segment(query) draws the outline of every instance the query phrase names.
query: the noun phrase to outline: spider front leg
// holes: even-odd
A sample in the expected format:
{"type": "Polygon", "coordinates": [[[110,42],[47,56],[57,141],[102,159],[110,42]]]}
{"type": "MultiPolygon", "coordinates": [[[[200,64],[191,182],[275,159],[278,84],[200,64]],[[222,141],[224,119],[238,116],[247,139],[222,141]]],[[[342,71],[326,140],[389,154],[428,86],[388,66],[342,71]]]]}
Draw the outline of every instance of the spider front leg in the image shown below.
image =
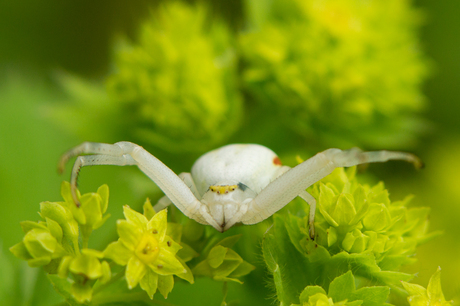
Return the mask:
{"type": "MultiPolygon", "coordinates": [[[[422,167],[422,163],[420,159],[413,154],[401,152],[385,151],[363,152],[355,147],[354,149],[343,151],[339,149],[329,149],[318,154],[300,164],[281,175],[261,191],[248,205],[247,213],[241,219],[242,223],[247,224],[254,224],[266,219],[282,208],[297,196],[305,197],[304,191],[313,184],[331,173],[336,167],[350,167],[360,164],[376,162],[385,162],[389,160],[404,160],[412,163],[418,168],[422,167]]],[[[310,210],[310,235],[314,239],[314,225],[313,223],[315,211],[310,210]]],[[[314,205],[310,203],[311,199],[307,196],[305,199],[310,205],[312,210],[314,205]]]]}
{"type": "Polygon", "coordinates": [[[199,211],[202,205],[195,196],[187,185],[170,169],[159,160],[141,147],[133,143],[127,142],[120,142],[113,144],[109,144],[85,142],[64,154],[59,163],[59,169],[62,170],[68,160],[74,156],[82,154],[93,154],[88,156],[80,156],[77,160],[73,168],[71,176],[71,184],[72,196],[78,206],[78,200],[76,194],[76,186],[78,174],[81,167],[92,165],[116,165],[120,166],[129,165],[137,165],[149,178],[153,180],[177,208],[190,218],[196,220],[201,223],[206,223],[199,211]]]}

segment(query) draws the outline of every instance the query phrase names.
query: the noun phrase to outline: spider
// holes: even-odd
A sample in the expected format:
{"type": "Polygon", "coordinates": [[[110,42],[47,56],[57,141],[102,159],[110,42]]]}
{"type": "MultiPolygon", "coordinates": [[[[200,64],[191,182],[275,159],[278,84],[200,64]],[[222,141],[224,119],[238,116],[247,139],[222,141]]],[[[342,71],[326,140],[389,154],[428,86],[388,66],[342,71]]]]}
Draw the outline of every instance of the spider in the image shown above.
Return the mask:
{"type": "Polygon", "coordinates": [[[413,163],[417,168],[422,168],[422,161],[416,156],[409,153],[390,151],[380,151],[364,152],[357,148],[346,150],[332,148],[319,153],[307,160],[292,168],[284,165],[273,151],[261,145],[253,144],[235,144],[227,145],[204,154],[193,165],[190,173],[176,174],[158,159],[137,144],[122,141],[112,144],[86,142],[66,152],[61,158],[59,164],[59,171],[62,172],[68,160],[74,156],[78,156],[72,169],[70,182],[72,196],[77,206],[79,206],[77,195],[77,178],[81,167],[93,165],[137,165],[165,194],[154,207],[156,212],[173,204],[188,217],[202,224],[213,226],[216,230],[223,232],[240,222],[244,224],[255,224],[268,218],[296,197],[300,197],[310,205],[309,220],[309,232],[311,239],[315,236],[314,223],[316,199],[306,191],[308,187],[328,175],[337,167],[348,167],[360,164],[393,160],[402,160],[413,163]]]}

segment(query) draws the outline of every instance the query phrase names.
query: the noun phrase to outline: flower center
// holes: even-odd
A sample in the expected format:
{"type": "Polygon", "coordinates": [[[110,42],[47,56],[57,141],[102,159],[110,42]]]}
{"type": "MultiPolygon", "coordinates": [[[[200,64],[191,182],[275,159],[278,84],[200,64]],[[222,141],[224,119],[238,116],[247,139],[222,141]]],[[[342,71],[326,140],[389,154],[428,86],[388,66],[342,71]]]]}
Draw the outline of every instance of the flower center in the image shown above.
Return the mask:
{"type": "Polygon", "coordinates": [[[143,236],[135,251],[136,256],[143,262],[146,264],[151,264],[157,257],[159,253],[159,245],[158,241],[154,236],[154,235],[150,233],[147,233],[143,235],[143,236]]]}

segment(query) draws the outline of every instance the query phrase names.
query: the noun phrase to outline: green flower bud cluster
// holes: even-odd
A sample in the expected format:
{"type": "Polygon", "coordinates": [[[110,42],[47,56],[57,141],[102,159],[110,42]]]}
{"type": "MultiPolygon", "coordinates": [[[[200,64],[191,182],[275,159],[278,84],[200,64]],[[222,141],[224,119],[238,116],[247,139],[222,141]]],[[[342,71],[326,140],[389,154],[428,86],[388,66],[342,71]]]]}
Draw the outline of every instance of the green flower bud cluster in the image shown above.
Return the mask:
{"type": "Polygon", "coordinates": [[[110,215],[105,213],[108,205],[108,186],[104,185],[99,188],[96,193],[88,193],[83,195],[77,194],[81,204],[80,209],[75,205],[70,190],[69,182],[63,182],[61,186],[61,195],[65,201],[59,202],[40,202],[40,216],[45,220],[36,222],[28,221],[20,222],[25,235],[22,241],[9,249],[16,257],[26,260],[31,267],[43,266],[48,273],[57,274],[65,279],[70,273],[73,279],[69,292],[76,301],[83,303],[91,300],[92,292],[92,286],[97,279],[101,284],[111,279],[111,271],[107,261],[100,261],[104,255],[99,251],[88,249],[88,240],[91,232],[101,226],[110,215]],[[81,239],[82,250],[79,244],[80,238],[81,239]]]}
{"type": "Polygon", "coordinates": [[[256,268],[244,260],[234,251],[230,248],[237,242],[241,235],[236,236],[232,236],[225,238],[217,243],[212,247],[207,255],[202,256],[206,258],[200,262],[194,267],[192,271],[196,276],[200,275],[207,276],[218,281],[233,281],[242,284],[241,280],[237,278],[248,274],[256,268]]]}
{"type": "Polygon", "coordinates": [[[409,281],[414,276],[397,270],[404,264],[413,263],[416,246],[436,236],[439,232],[428,233],[428,217],[429,209],[421,207],[407,208],[411,196],[401,201],[391,202],[382,182],[372,186],[360,184],[356,177],[356,166],[347,169],[339,168],[306,190],[317,199],[317,209],[315,221],[316,237],[312,241],[309,235],[309,207],[304,201],[296,200],[286,209],[281,211],[273,216],[273,226],[265,233],[262,247],[264,259],[268,269],[273,276],[273,281],[278,300],[284,304],[319,305],[360,305],[356,300],[364,300],[363,305],[367,305],[366,299],[377,295],[382,302],[374,305],[383,305],[390,291],[401,294],[407,294],[400,281],[409,281]],[[355,299],[354,295],[333,297],[333,282],[342,283],[341,276],[348,273],[347,282],[354,291],[355,285],[350,273],[360,278],[360,288],[355,292],[363,292],[363,298],[355,299]],[[299,297],[299,292],[305,289],[307,293],[299,297]],[[371,283],[382,287],[365,287],[371,283]],[[315,287],[310,286],[321,286],[321,290],[315,287]]]}
{"type": "Polygon", "coordinates": [[[109,95],[123,110],[123,116],[129,120],[132,126],[128,127],[137,139],[145,143],[151,143],[168,150],[201,150],[212,147],[228,138],[238,126],[241,113],[241,103],[236,85],[236,63],[230,42],[231,38],[230,32],[224,25],[217,22],[207,26],[206,11],[202,6],[195,7],[177,1],[161,5],[149,21],[143,25],[136,45],[124,41],[115,53],[116,71],[108,78],[107,87],[109,95]]]}
{"type": "Polygon", "coordinates": [[[239,37],[244,67],[242,83],[260,105],[275,112],[277,117],[298,133],[320,141],[329,140],[326,145],[349,144],[363,146],[403,146],[415,140],[414,135],[420,128],[420,119],[416,115],[424,106],[424,99],[421,94],[420,85],[427,75],[427,63],[421,52],[415,31],[421,20],[420,13],[411,7],[411,1],[392,0],[388,1],[310,0],[276,1],[247,1],[253,29],[239,37]]]}
{"type": "Polygon", "coordinates": [[[441,269],[439,268],[433,275],[430,279],[427,288],[425,288],[419,285],[406,282],[403,281],[402,284],[404,288],[408,293],[409,297],[407,299],[410,305],[411,306],[448,306],[453,304],[453,301],[446,301],[441,286],[441,269]]]}
{"type": "Polygon", "coordinates": [[[22,241],[9,249],[17,257],[27,261],[31,267],[44,267],[55,289],[71,304],[103,304],[109,302],[141,301],[150,298],[158,291],[166,298],[173,288],[175,276],[194,284],[194,275],[210,277],[218,281],[233,281],[242,283],[238,278],[250,272],[255,268],[245,261],[231,248],[241,236],[232,236],[216,242],[217,232],[213,231],[211,235],[205,234],[202,226],[193,221],[189,220],[184,226],[178,223],[167,222],[167,209],[156,213],[148,199],[143,206],[143,214],[136,212],[127,205],[123,207],[125,219],[117,221],[118,240],[109,244],[101,251],[87,248],[91,233],[105,223],[108,217],[107,210],[109,193],[107,185],[101,186],[96,193],[77,194],[81,205],[77,207],[73,201],[69,182],[63,182],[60,189],[64,202],[44,202],[40,204],[40,216],[44,219],[38,222],[26,221],[20,223],[25,234],[22,241]],[[113,289],[117,285],[117,301],[113,297],[113,289]],[[193,263],[193,270],[188,267],[187,262],[193,263]],[[139,286],[144,292],[134,290],[139,286]],[[194,245],[185,243],[181,237],[194,245]]]}
{"type": "Polygon", "coordinates": [[[355,177],[356,166],[346,170],[339,168],[320,182],[311,187],[309,191],[318,201],[319,214],[317,214],[316,227],[318,234],[317,243],[327,248],[332,255],[345,251],[349,253],[355,253],[372,252],[382,268],[396,270],[403,264],[413,263],[416,246],[435,236],[438,232],[427,234],[429,208],[408,208],[407,206],[413,196],[406,197],[403,201],[390,202],[389,195],[382,182],[372,187],[360,184],[355,177]]]}
{"type": "MultiPolygon", "coordinates": [[[[388,297],[390,291],[389,288],[376,286],[372,287],[366,287],[356,290],[354,277],[351,271],[347,271],[349,272],[337,277],[331,282],[327,293],[321,286],[307,286],[302,292],[299,297],[300,305],[305,306],[347,306],[370,305],[384,305],[388,297]]],[[[297,306],[293,304],[292,306],[297,306]]]]}

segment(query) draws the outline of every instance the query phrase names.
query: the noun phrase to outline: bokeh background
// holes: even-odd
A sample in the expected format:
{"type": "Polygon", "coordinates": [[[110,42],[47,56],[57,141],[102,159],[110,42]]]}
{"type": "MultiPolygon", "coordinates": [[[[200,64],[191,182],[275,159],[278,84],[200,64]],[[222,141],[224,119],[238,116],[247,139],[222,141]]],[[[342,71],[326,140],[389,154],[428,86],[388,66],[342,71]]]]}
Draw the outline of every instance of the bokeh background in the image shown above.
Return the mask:
{"type": "MultiPolygon", "coordinates": [[[[43,277],[12,256],[7,249],[21,239],[20,220],[37,220],[38,203],[47,200],[59,200],[60,181],[69,177],[69,168],[62,178],[56,171],[57,161],[64,151],[84,141],[112,142],[127,140],[139,143],[162,160],[177,173],[189,170],[195,159],[208,150],[231,142],[258,143],[272,148],[287,165],[296,165],[296,154],[304,159],[328,147],[408,150],[416,153],[426,162],[426,169],[418,172],[400,162],[369,166],[363,176],[372,181],[383,180],[395,201],[410,193],[415,194],[414,205],[431,207],[431,229],[444,231],[443,235],[418,248],[417,263],[404,269],[417,275],[414,281],[424,286],[439,265],[442,269],[442,282],[445,297],[460,302],[460,186],[460,133],[458,97],[460,93],[460,3],[456,1],[367,1],[338,1],[335,6],[328,1],[314,1],[301,12],[281,1],[162,1],[7,1],[0,2],[0,299],[13,293],[23,305],[46,305],[55,298],[47,282],[35,282],[43,277]],[[37,299],[37,292],[50,297],[37,299]],[[356,15],[361,23],[354,24],[356,15]]],[[[89,193],[105,182],[110,185],[112,221],[120,217],[123,203],[139,208],[146,196],[156,199],[162,194],[157,187],[135,169],[112,167],[92,167],[82,171],[80,181],[81,190],[89,193]]],[[[98,235],[99,242],[112,240],[113,223],[98,235]]]]}

